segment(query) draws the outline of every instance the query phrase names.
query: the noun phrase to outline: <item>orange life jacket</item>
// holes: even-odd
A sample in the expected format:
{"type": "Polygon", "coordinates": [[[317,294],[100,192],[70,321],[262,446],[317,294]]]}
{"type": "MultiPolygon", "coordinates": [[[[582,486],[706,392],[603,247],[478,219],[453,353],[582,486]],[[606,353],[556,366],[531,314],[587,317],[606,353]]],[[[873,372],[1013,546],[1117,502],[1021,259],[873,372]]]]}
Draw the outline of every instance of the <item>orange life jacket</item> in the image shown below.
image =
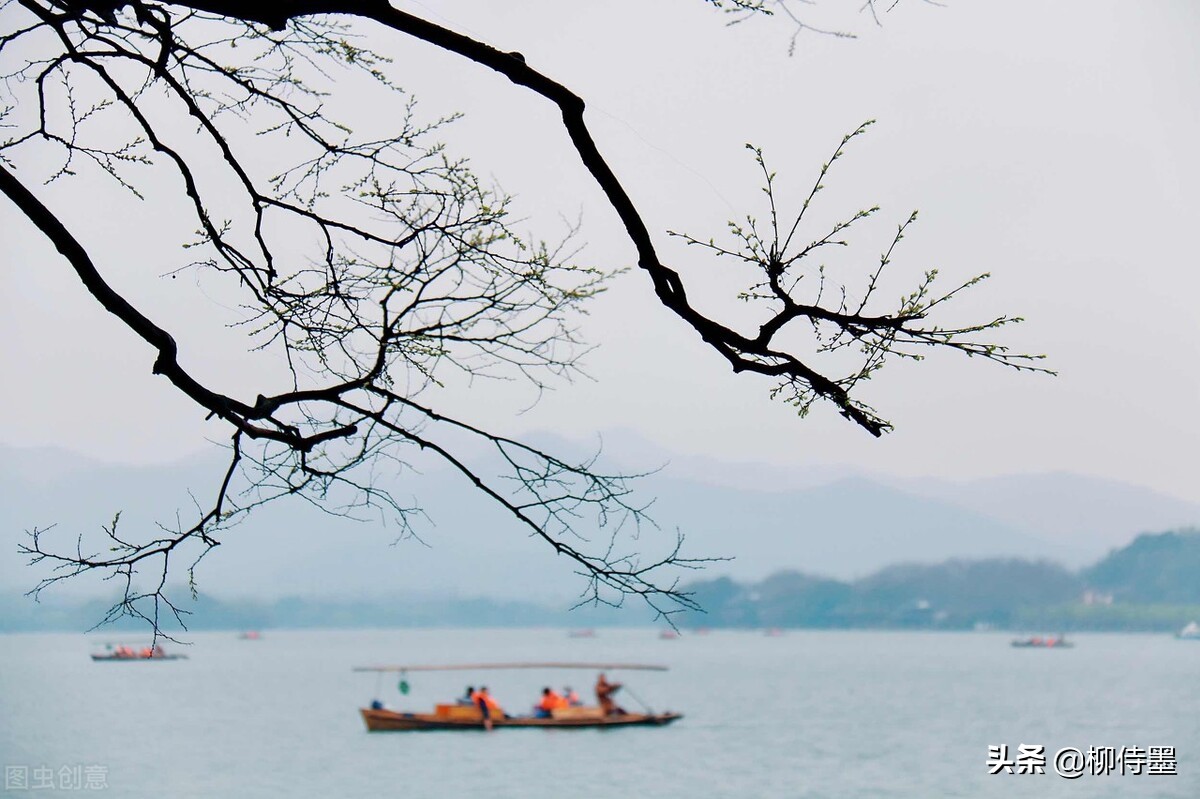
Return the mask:
{"type": "Polygon", "coordinates": [[[482,691],[475,691],[471,697],[473,703],[477,707],[482,703],[490,710],[501,710],[498,703],[489,693],[482,691]]]}
{"type": "Polygon", "coordinates": [[[541,710],[548,711],[558,708],[567,707],[567,701],[553,690],[543,695],[542,699],[538,706],[541,710]]]}

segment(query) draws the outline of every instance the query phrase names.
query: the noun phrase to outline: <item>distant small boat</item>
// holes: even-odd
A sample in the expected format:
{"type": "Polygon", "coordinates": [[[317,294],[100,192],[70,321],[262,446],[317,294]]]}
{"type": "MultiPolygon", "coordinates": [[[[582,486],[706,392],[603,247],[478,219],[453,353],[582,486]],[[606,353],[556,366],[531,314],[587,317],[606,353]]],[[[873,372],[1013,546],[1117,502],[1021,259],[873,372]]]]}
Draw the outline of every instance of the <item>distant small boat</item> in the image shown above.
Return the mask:
{"type": "Polygon", "coordinates": [[[177,654],[167,654],[161,646],[135,648],[124,645],[109,645],[106,653],[97,654],[93,653],[91,657],[93,661],[123,661],[172,660],[187,659],[187,655],[177,654]]]}
{"type": "Polygon", "coordinates": [[[680,636],[678,632],[674,630],[661,630],[658,637],[663,640],[671,640],[678,639],[680,636]]]}
{"type": "Polygon", "coordinates": [[[1053,648],[1057,649],[1072,648],[1073,644],[1061,636],[1050,636],[1044,637],[1038,636],[1022,639],[1013,640],[1010,646],[1018,648],[1053,648]]]}
{"type": "Polygon", "coordinates": [[[570,638],[596,638],[596,631],[593,629],[587,628],[589,629],[581,629],[569,631],[567,636],[570,638]]]}
{"type": "Polygon", "coordinates": [[[250,631],[245,631],[239,634],[238,638],[241,640],[261,640],[262,634],[256,630],[248,630],[250,631]]]}
{"type": "Polygon", "coordinates": [[[1193,621],[1180,630],[1176,635],[1177,638],[1183,640],[1200,640],[1200,626],[1197,622],[1193,621]]]}
{"type": "Polygon", "coordinates": [[[764,634],[768,637],[779,637],[783,635],[783,629],[776,627],[772,627],[764,630],[764,634]]]}

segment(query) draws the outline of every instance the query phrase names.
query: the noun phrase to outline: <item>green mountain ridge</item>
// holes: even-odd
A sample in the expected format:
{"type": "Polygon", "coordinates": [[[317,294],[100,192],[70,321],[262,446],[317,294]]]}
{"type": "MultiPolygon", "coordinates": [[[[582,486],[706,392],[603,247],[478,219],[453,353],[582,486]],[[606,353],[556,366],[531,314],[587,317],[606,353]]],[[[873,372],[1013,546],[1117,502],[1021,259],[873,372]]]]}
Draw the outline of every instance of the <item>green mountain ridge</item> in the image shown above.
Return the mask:
{"type": "Polygon", "coordinates": [[[997,558],[978,560],[952,559],[939,564],[898,564],[855,581],[839,581],[783,570],[758,583],[740,584],[724,577],[688,585],[706,613],[688,615],[686,625],[722,627],[769,627],[966,629],[988,627],[1016,629],[1035,628],[1062,630],[1172,630],[1200,616],[1200,531],[1184,530],[1138,536],[1130,545],[1113,551],[1095,565],[1075,573],[1052,561],[997,558]]]}

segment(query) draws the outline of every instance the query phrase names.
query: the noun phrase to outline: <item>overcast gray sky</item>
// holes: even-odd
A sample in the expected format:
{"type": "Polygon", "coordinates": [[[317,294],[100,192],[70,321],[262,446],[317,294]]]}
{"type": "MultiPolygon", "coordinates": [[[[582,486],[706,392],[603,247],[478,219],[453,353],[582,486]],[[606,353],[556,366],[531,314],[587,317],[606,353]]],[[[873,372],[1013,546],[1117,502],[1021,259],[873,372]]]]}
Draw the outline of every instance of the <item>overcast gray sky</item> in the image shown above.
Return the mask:
{"type": "MultiPolygon", "coordinates": [[[[764,147],[786,197],[799,203],[840,137],[868,118],[879,122],[839,164],[822,199],[832,215],[879,203],[884,211],[860,250],[865,270],[910,209],[923,215],[895,262],[912,274],[937,266],[948,284],[987,271],[995,276],[963,301],[957,314],[976,319],[1009,312],[1029,321],[1000,335],[1016,349],[1047,354],[1059,378],[1025,375],[949,353],[883,370],[865,397],[898,428],[878,441],[823,408],[804,420],[767,398],[768,384],[737,375],[654,299],[645,276],[631,271],[594,305],[583,330],[600,348],[588,357],[589,380],[561,386],[523,414],[533,395],[523,388],[478,386],[457,401],[500,432],[548,430],[583,439],[616,428],[631,430],[673,452],[794,466],[839,464],[909,476],[969,477],[1062,469],[1126,481],[1195,500],[1199,483],[1197,297],[1200,293],[1195,227],[1200,214],[1200,51],[1200,9],[1190,0],[1133,3],[1110,0],[952,0],[943,7],[906,0],[877,27],[845,0],[821,0],[828,15],[809,19],[859,32],[856,41],[802,34],[790,58],[788,23],[762,19],[733,27],[700,0],[495,3],[426,1],[402,6],[511,51],[586,98],[596,139],[642,211],[667,259],[703,298],[716,267],[666,240],[665,229],[718,235],[725,219],[762,210],[745,141],[764,147]]],[[[139,462],[171,459],[201,448],[208,433],[200,412],[150,371],[150,351],[88,297],[62,261],[7,204],[0,204],[7,278],[0,298],[5,390],[0,442],[19,445],[53,445],[109,460],[139,462]]],[[[584,215],[585,259],[613,268],[631,264],[633,251],[570,150],[552,109],[525,91],[424,45],[387,38],[400,75],[430,113],[467,112],[448,139],[518,197],[529,218],[584,215]]],[[[198,310],[196,285],[161,278],[171,265],[144,256],[142,243],[123,233],[103,246],[109,272],[163,323],[185,325],[198,310]]],[[[230,373],[230,387],[256,367],[217,338],[189,341],[184,353],[204,374],[230,373]]],[[[99,241],[108,222],[97,218],[83,225],[99,241]]],[[[124,220],[143,211],[126,202],[112,211],[124,220]]]]}

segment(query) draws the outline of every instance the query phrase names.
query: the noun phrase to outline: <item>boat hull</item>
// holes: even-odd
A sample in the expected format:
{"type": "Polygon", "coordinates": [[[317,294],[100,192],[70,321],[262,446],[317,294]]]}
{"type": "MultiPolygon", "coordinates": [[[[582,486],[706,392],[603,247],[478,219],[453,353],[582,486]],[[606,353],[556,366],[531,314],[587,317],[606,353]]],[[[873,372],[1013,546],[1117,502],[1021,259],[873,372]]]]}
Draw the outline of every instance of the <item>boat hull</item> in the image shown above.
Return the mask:
{"type": "MultiPolygon", "coordinates": [[[[661,713],[657,714],[627,714],[608,716],[569,718],[543,718],[524,716],[491,719],[493,728],[600,728],[638,726],[664,726],[683,717],[677,713],[661,713]]],[[[369,732],[400,731],[473,730],[484,730],[483,722],[478,719],[455,719],[433,714],[407,713],[383,709],[361,708],[360,712],[369,732]]]]}
{"type": "Polygon", "coordinates": [[[138,655],[132,656],[100,655],[94,654],[91,657],[93,661],[116,662],[134,662],[151,661],[174,660],[187,659],[187,655],[176,654],[155,656],[142,656],[138,655]]]}

